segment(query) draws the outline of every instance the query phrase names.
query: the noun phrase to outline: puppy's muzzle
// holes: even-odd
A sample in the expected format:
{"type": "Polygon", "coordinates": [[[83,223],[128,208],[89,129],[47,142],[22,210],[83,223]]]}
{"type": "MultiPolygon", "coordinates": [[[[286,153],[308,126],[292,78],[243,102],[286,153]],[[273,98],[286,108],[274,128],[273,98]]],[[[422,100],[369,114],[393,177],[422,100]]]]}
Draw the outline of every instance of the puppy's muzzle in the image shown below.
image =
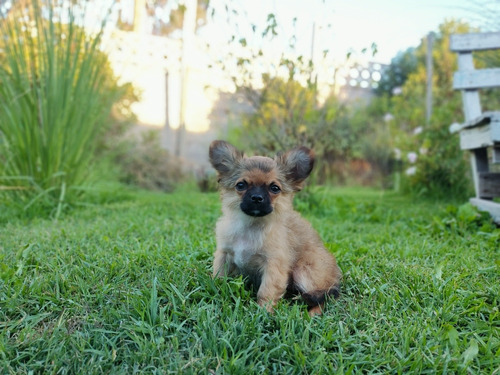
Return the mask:
{"type": "Polygon", "coordinates": [[[246,214],[250,216],[257,217],[261,217],[267,215],[273,211],[271,200],[267,191],[266,186],[255,186],[248,189],[244,196],[240,205],[241,210],[246,214]]]}

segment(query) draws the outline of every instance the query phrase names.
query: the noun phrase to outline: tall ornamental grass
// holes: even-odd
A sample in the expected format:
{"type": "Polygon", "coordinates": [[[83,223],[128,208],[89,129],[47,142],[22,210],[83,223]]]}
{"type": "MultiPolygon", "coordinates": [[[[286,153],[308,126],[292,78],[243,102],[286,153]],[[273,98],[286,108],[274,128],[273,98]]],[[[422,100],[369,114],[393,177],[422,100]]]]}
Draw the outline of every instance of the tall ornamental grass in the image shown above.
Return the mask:
{"type": "Polygon", "coordinates": [[[50,208],[57,216],[65,205],[76,202],[85,184],[91,178],[96,138],[103,129],[116,95],[105,76],[110,74],[106,56],[99,50],[103,26],[95,35],[87,35],[82,26],[82,10],[78,9],[57,7],[53,1],[32,0],[26,7],[12,10],[0,23],[0,200],[14,202],[24,208],[39,207],[50,208]]]}

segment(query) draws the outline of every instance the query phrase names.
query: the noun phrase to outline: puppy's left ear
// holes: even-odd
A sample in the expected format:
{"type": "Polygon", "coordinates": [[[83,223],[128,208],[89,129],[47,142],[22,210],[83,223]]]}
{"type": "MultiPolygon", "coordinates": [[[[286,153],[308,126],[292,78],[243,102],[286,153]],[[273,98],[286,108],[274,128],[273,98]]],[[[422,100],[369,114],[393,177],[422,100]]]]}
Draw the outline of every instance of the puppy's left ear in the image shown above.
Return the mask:
{"type": "Polygon", "coordinates": [[[228,174],[243,157],[243,153],[239,151],[232,145],[227,142],[220,140],[216,140],[211,143],[209,150],[209,159],[212,165],[220,175],[228,174]]]}
{"type": "Polygon", "coordinates": [[[291,150],[284,154],[280,154],[276,156],[276,162],[285,175],[287,181],[293,185],[295,190],[301,190],[304,181],[310,174],[314,165],[314,155],[313,151],[306,147],[300,147],[291,150]]]}

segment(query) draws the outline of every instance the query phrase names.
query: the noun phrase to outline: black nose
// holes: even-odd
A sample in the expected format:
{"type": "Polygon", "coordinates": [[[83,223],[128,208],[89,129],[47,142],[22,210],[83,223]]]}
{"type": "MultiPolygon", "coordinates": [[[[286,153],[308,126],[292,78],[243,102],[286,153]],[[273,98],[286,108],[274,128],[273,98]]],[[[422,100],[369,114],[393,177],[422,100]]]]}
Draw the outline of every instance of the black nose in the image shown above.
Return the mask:
{"type": "Polygon", "coordinates": [[[255,194],[251,196],[251,200],[256,203],[260,203],[263,202],[264,199],[262,195],[255,194]]]}

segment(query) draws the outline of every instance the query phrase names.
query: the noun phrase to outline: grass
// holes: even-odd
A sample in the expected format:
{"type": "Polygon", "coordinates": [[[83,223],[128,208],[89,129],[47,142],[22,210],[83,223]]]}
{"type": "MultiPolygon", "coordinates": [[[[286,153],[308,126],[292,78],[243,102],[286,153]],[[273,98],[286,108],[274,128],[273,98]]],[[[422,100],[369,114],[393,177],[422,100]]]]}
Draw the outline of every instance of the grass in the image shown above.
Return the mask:
{"type": "Polygon", "coordinates": [[[0,367],[5,374],[50,373],[163,373],[269,373],[290,374],[361,373],[427,373],[500,374],[499,256],[500,232],[485,217],[480,217],[467,205],[458,207],[438,202],[414,202],[407,198],[371,190],[316,189],[312,195],[304,192],[296,205],[320,233],[328,248],[335,253],[345,276],[341,298],[328,304],[322,317],[309,318],[303,305],[286,301],[280,303],[275,314],[271,316],[256,305],[254,295],[244,289],[242,279],[214,280],[210,278],[211,258],[215,245],[213,230],[220,210],[217,193],[201,194],[188,189],[168,195],[139,192],[113,202],[80,209],[55,221],[42,219],[28,220],[0,214],[0,367]]]}

